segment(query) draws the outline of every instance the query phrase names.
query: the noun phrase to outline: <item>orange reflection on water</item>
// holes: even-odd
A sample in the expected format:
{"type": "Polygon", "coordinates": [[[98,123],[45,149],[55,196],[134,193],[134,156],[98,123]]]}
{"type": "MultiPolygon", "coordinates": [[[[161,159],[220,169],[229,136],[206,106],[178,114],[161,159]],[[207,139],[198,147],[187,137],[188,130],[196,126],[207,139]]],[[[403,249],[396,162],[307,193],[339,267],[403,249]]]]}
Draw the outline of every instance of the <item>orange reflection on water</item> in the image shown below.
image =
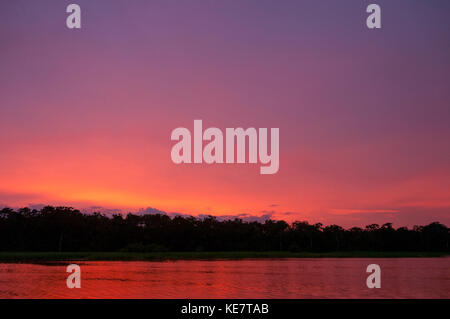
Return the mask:
{"type": "Polygon", "coordinates": [[[341,258],[320,259],[282,259],[193,261],[141,262],[79,262],[81,269],[81,289],[70,289],[66,287],[66,267],[69,263],[23,264],[0,264],[0,298],[291,298],[295,299],[302,298],[450,298],[450,258],[391,258],[387,259],[341,258]],[[366,284],[366,266],[372,263],[381,265],[382,277],[381,289],[367,289],[366,284]]]}

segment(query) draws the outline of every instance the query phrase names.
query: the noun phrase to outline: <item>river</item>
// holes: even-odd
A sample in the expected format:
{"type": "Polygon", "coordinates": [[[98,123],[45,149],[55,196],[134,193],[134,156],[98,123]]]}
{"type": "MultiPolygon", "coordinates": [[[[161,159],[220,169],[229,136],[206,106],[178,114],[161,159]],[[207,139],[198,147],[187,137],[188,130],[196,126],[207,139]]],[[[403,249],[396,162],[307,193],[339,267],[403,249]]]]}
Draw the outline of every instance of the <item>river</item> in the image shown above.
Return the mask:
{"type": "Polygon", "coordinates": [[[0,298],[278,298],[300,299],[307,298],[450,298],[450,257],[438,258],[327,258],[281,259],[215,260],[190,260],[149,262],[129,261],[85,262],[87,261],[71,262],[81,266],[81,289],[69,289],[66,285],[68,262],[26,263],[0,263],[0,298]],[[366,269],[368,264],[378,264],[381,268],[381,288],[369,289],[366,285],[366,269]]]}

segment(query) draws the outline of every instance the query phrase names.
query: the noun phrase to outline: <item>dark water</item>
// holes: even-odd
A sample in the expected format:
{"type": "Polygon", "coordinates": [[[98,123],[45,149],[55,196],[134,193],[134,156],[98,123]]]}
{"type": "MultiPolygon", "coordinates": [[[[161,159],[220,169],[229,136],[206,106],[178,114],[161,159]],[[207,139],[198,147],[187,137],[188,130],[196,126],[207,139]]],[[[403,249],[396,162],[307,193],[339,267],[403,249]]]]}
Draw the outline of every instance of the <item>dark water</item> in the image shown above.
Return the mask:
{"type": "Polygon", "coordinates": [[[0,264],[0,298],[450,298],[450,258],[391,258],[387,259],[343,258],[328,258],[326,259],[279,259],[196,261],[138,262],[76,262],[81,268],[81,289],[69,289],[66,285],[66,266],[70,263],[26,264],[0,264]],[[366,285],[366,266],[373,263],[381,266],[381,289],[368,289],[366,285]]]}

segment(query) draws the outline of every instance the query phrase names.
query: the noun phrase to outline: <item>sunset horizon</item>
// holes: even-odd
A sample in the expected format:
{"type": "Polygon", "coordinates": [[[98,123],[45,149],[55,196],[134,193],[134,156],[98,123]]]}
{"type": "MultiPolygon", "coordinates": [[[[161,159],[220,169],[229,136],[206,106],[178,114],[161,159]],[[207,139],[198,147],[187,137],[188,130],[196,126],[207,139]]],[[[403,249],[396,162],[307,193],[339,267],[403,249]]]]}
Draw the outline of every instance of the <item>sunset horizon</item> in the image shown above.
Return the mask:
{"type": "Polygon", "coordinates": [[[166,318],[289,318],[318,310],[321,317],[362,315],[354,306],[385,314],[394,306],[406,317],[425,309],[430,316],[449,305],[450,279],[450,0],[386,0],[184,0],[0,0],[0,299],[5,313],[20,315],[22,310],[77,316],[107,316],[106,309],[124,318],[137,313],[166,318]]]}
{"type": "Polygon", "coordinates": [[[65,4],[39,0],[40,11],[22,1],[3,3],[0,15],[1,41],[7,49],[1,52],[0,165],[0,206],[64,205],[86,210],[94,206],[125,212],[152,207],[161,211],[191,214],[271,216],[276,219],[301,220],[359,226],[372,222],[391,221],[400,227],[437,221],[450,225],[450,191],[449,67],[444,61],[449,50],[448,18],[443,3],[433,6],[411,3],[405,11],[401,4],[386,3],[387,13],[383,20],[389,28],[372,32],[360,26],[365,16],[365,5],[329,3],[326,9],[308,2],[286,2],[273,11],[273,4],[264,0],[256,11],[252,4],[212,3],[206,6],[188,4],[110,2],[107,9],[91,1],[79,1],[88,13],[80,30],[57,27],[64,21],[65,4]],[[175,142],[170,139],[172,130],[180,126],[192,130],[195,119],[203,119],[203,128],[280,128],[279,170],[274,175],[260,175],[260,164],[174,164],[170,157],[175,142]]]}

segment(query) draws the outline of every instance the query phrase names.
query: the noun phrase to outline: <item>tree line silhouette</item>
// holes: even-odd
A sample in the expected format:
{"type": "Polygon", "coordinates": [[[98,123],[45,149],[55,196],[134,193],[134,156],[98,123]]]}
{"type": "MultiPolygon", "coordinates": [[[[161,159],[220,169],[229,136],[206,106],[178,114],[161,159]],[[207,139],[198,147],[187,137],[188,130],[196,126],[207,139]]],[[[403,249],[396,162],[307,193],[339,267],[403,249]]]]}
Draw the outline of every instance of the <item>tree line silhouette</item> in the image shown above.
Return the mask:
{"type": "Polygon", "coordinates": [[[284,221],[267,220],[263,223],[257,222],[245,222],[239,219],[220,221],[212,216],[202,219],[178,216],[172,218],[162,214],[135,215],[135,214],[106,216],[100,213],[84,214],[78,210],[68,207],[55,207],[47,206],[40,210],[25,208],[15,210],[8,208],[0,209],[0,251],[128,251],[141,252],[164,251],[310,251],[318,252],[335,251],[449,251],[450,229],[437,221],[425,226],[393,228],[392,223],[387,223],[382,225],[372,224],[362,228],[354,227],[349,230],[337,225],[310,224],[304,220],[290,224],[284,221]]]}

